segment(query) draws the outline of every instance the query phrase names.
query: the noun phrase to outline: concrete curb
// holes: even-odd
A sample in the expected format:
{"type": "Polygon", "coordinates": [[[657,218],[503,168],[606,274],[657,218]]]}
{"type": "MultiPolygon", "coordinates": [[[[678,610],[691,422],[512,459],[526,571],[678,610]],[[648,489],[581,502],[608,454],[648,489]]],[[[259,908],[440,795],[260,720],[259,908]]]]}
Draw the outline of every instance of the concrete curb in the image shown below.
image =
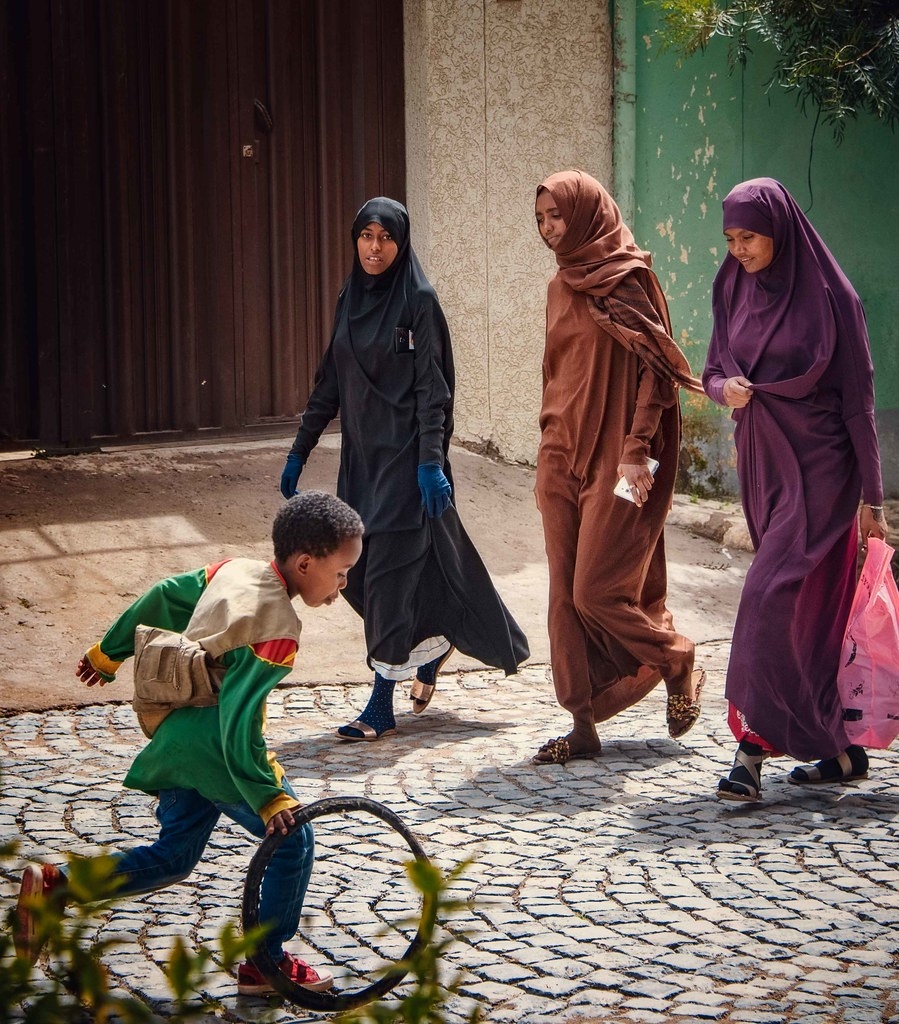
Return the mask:
{"type": "MultiPolygon", "coordinates": [[[[719,543],[726,548],[754,553],[754,549],[741,507],[737,502],[695,498],[684,494],[675,494],[667,523],[719,543]]],[[[893,524],[894,530],[899,522],[899,500],[886,500],[883,505],[887,523],[893,524]]],[[[895,546],[895,534],[887,539],[895,546]]]]}
{"type": "Polygon", "coordinates": [[[707,499],[698,499],[685,495],[676,494],[667,521],[669,525],[676,526],[716,542],[727,548],[749,552],[754,550],[748,529],[740,505],[733,502],[719,501],[707,499]]]}

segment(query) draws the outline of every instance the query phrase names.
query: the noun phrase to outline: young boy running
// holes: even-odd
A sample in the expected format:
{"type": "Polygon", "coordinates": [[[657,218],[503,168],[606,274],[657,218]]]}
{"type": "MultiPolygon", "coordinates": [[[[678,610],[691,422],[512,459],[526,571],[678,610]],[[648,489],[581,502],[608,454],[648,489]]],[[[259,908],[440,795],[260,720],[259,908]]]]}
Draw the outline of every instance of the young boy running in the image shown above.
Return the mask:
{"type": "MultiPolygon", "coordinates": [[[[75,673],[88,687],[112,681],[121,663],[135,652],[135,629],[139,625],[169,629],[200,643],[223,671],[217,704],[210,707],[184,707],[171,711],[159,724],[126,775],[123,785],[158,796],[159,836],[153,844],[113,854],[116,897],[142,894],[186,879],[197,864],[220,815],[225,814],[259,838],[279,832],[286,835],[300,802],[273,754],[267,751],[263,735],[267,694],[292,670],[301,626],[291,601],[297,595],[311,608],[333,603],[346,585],[347,574],[361,554],[363,525],[359,515],[341,500],[324,492],[306,491],[290,499],[275,515],[272,532],[274,560],[269,562],[235,558],[160,581],[124,612],[79,662],[75,673]]],[[[318,992],[332,987],[333,978],[329,971],[314,969],[282,948],[297,930],[314,857],[314,837],[308,823],[283,840],[268,866],[261,890],[259,920],[271,926],[262,942],[283,973],[297,984],[318,992]]],[[[40,951],[34,905],[66,885],[66,876],[56,866],[31,864],[24,871],[18,905],[15,941],[18,954],[35,963],[40,951]]],[[[248,995],[267,995],[274,990],[250,961],[238,967],[238,993],[248,995]]]]}

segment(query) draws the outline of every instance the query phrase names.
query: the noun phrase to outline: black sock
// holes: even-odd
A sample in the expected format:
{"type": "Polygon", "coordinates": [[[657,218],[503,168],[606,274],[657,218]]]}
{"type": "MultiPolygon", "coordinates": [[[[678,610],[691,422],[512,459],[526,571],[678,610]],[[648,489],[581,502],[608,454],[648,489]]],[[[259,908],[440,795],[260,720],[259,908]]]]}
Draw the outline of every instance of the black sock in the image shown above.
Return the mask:
{"type": "Polygon", "coordinates": [[[366,707],[358,718],[380,733],[389,728],[395,728],[395,720],[393,706],[394,691],[396,684],[394,680],[387,680],[376,673],[372,693],[366,707]]]}
{"type": "Polygon", "coordinates": [[[738,751],[754,761],[759,759],[755,767],[758,777],[754,776],[752,772],[742,763],[736,761],[727,778],[719,781],[719,789],[733,791],[733,786],[739,786],[745,789],[750,793],[759,791],[761,784],[760,779],[762,762],[765,752],[763,746],[744,740],[739,742],[738,751]]]}

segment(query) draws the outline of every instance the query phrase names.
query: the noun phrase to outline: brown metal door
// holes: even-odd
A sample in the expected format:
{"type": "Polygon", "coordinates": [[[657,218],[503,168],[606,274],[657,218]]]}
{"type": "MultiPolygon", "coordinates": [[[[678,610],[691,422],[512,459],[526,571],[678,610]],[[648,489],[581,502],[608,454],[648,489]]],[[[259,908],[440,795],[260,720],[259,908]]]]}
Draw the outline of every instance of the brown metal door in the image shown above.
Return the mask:
{"type": "Polygon", "coordinates": [[[235,293],[240,296],[238,343],[243,345],[241,393],[244,399],[244,423],[257,424],[295,418],[303,407],[329,334],[336,295],[352,259],[349,228],[356,209],[371,195],[384,194],[405,198],[401,2],[372,3],[367,0],[310,3],[293,0],[269,0],[264,4],[240,4],[237,11],[237,98],[240,141],[240,260],[236,267],[235,293]]]}
{"type": "Polygon", "coordinates": [[[357,207],[371,194],[404,195],[402,0],[131,0],[126,4],[89,0],[8,0],[0,14],[0,56],[9,72],[0,79],[0,228],[0,277],[4,314],[0,324],[0,438],[38,441],[44,448],[126,440],[180,439],[271,428],[301,411],[329,331],[334,300],[350,259],[348,228],[357,207]]]}

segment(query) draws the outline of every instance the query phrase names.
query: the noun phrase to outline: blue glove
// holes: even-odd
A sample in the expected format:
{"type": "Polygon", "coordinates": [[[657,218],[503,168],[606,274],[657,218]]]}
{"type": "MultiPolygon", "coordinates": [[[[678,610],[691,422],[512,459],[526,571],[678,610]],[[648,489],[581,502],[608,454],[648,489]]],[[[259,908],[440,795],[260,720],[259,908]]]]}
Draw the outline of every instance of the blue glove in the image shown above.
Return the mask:
{"type": "Polygon", "coordinates": [[[285,466],[281,476],[280,485],[280,489],[281,493],[285,499],[289,499],[297,493],[297,488],[299,479],[305,464],[305,459],[296,453],[292,452],[287,457],[285,466]]]}
{"type": "Polygon", "coordinates": [[[422,498],[421,506],[426,508],[428,516],[432,518],[440,518],[450,504],[452,493],[452,488],[441,467],[435,463],[426,463],[418,466],[417,476],[422,498]]]}

